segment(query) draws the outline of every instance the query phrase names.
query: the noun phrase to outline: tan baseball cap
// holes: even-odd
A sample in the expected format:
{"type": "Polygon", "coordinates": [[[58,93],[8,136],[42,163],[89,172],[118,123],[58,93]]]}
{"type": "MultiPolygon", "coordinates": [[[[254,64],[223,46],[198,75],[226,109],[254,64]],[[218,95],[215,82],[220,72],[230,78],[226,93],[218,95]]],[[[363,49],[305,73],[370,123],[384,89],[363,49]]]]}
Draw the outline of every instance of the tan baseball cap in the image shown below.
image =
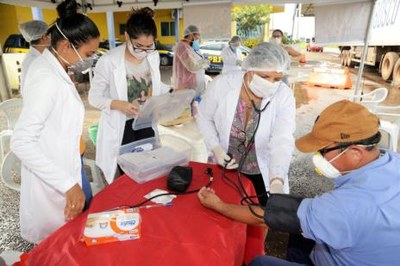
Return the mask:
{"type": "Polygon", "coordinates": [[[332,104],[325,109],[316,120],[311,132],[304,136],[297,139],[295,144],[298,150],[305,153],[310,152],[315,152],[334,143],[338,143],[353,142],[366,139],[373,136],[378,132],[379,126],[379,120],[377,116],[373,114],[365,107],[360,104],[346,100],[342,100],[332,104]]]}

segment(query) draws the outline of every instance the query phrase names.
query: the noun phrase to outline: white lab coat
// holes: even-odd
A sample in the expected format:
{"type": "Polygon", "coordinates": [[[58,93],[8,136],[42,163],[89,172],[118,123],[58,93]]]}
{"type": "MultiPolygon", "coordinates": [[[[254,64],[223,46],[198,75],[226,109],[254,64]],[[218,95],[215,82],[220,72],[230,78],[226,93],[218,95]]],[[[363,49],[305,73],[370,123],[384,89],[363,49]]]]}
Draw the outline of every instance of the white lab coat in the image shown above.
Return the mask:
{"type": "MultiPolygon", "coordinates": [[[[261,120],[255,138],[255,147],[258,163],[267,191],[269,191],[269,184],[270,177],[280,177],[285,179],[284,190],[285,194],[289,192],[288,177],[288,171],[294,147],[294,139],[293,135],[295,128],[295,102],[291,90],[282,82],[280,87],[276,93],[270,97],[262,99],[261,107],[262,109],[269,100],[271,102],[264,112],[261,113],[261,120]]],[[[213,80],[208,87],[199,106],[199,114],[197,120],[198,127],[203,135],[207,148],[210,150],[219,145],[227,152],[229,145],[230,133],[236,109],[240,94],[244,73],[240,71],[221,75],[213,80]]]]}
{"type": "Polygon", "coordinates": [[[66,201],[65,193],[77,183],[81,185],[82,178],[81,174],[80,141],[84,118],[84,106],[78,93],[72,81],[55,57],[46,49],[42,55],[33,61],[25,81],[26,86],[22,112],[16,124],[11,140],[11,150],[22,160],[21,178],[20,221],[22,237],[30,242],[37,243],[61,226],[66,222],[64,212],[66,201]]]}
{"type": "Polygon", "coordinates": [[[35,59],[41,55],[41,54],[37,49],[32,46],[31,45],[30,51],[26,54],[22,63],[21,70],[20,81],[21,87],[20,91],[22,96],[24,93],[24,85],[25,77],[29,68],[29,67],[33,61],[35,59]]]}
{"type": "Polygon", "coordinates": [[[223,61],[223,65],[222,74],[231,72],[241,70],[241,66],[237,64],[237,61],[243,61],[243,57],[239,49],[236,50],[236,52],[233,52],[229,45],[222,50],[221,55],[223,61]]]}
{"type": "MultiPolygon", "coordinates": [[[[89,102],[92,106],[101,110],[101,114],[98,131],[96,146],[96,163],[102,170],[108,183],[113,181],[117,166],[117,158],[123,137],[124,129],[127,118],[125,114],[117,110],[110,110],[111,100],[118,100],[127,101],[127,87],[125,61],[125,53],[126,45],[121,45],[100,58],[96,65],[92,82],[88,98],[89,102]]],[[[170,88],[166,85],[162,84],[159,66],[160,62],[159,55],[156,51],[146,57],[149,63],[152,81],[152,95],[158,95],[168,92],[170,88]]]]}

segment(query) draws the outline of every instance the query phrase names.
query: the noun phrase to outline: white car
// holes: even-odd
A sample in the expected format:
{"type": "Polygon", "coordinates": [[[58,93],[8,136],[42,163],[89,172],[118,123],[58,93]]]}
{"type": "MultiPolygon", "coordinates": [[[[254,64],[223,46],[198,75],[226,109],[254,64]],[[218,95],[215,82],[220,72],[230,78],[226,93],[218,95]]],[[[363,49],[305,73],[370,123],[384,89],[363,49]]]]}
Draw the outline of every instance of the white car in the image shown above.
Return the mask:
{"type": "MultiPolygon", "coordinates": [[[[222,49],[228,45],[228,41],[210,41],[200,45],[200,50],[201,52],[204,56],[206,59],[207,57],[210,62],[210,66],[206,71],[206,72],[213,73],[220,73],[222,70],[223,65],[223,61],[221,55],[222,49]]],[[[250,51],[250,48],[244,46],[241,46],[238,48],[242,53],[245,58],[249,53],[250,51]]]]}

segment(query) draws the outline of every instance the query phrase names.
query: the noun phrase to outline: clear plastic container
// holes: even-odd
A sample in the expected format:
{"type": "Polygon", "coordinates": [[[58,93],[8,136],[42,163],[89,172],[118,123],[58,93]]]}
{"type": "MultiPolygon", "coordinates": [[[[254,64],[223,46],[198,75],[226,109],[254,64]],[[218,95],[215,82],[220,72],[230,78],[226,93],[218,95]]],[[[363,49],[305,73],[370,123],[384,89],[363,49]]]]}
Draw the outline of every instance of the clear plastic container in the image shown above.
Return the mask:
{"type": "Polygon", "coordinates": [[[129,143],[121,146],[119,151],[119,155],[121,155],[127,153],[134,153],[138,152],[149,151],[160,147],[160,145],[156,137],[152,137],[144,139],[129,143]]]}
{"type": "MultiPolygon", "coordinates": [[[[129,152],[122,154],[118,157],[118,164],[128,176],[138,183],[144,183],[157,178],[167,175],[174,166],[187,166],[190,159],[191,147],[185,140],[169,135],[162,135],[160,138],[160,142],[155,142],[162,145],[154,149],[140,152],[129,152]]],[[[141,143],[145,144],[145,140],[141,143]]]]}

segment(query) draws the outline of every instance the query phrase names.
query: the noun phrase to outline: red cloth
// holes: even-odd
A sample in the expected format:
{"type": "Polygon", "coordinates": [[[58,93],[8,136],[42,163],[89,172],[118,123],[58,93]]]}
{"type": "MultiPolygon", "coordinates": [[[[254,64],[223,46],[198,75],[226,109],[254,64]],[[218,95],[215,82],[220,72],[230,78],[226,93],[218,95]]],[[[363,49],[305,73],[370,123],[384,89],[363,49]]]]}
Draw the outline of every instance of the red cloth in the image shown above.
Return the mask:
{"type": "MultiPolygon", "coordinates": [[[[264,254],[264,229],[235,222],[202,206],[197,197],[197,193],[186,195],[180,195],[173,200],[173,207],[159,207],[140,210],[142,218],[140,239],[91,246],[87,246],[81,241],[88,213],[98,212],[124,205],[133,205],[144,200],[144,196],[156,188],[166,189],[166,176],[143,184],[138,184],[126,176],[122,176],[94,197],[90,209],[65,225],[51,235],[30,251],[23,262],[27,265],[161,265],[202,265],[214,266],[229,265],[241,266],[243,261],[247,262],[256,255],[264,254]]],[[[195,163],[191,163],[193,170],[193,179],[189,190],[200,188],[208,183],[209,177],[204,171],[208,166],[214,170],[214,181],[211,186],[225,202],[240,204],[240,195],[222,179],[221,170],[218,166],[195,163]]],[[[243,182],[245,188],[248,193],[254,194],[254,189],[250,181],[244,178],[243,182]]],[[[232,172],[227,174],[233,180],[237,181],[236,173],[232,172]]]]}

